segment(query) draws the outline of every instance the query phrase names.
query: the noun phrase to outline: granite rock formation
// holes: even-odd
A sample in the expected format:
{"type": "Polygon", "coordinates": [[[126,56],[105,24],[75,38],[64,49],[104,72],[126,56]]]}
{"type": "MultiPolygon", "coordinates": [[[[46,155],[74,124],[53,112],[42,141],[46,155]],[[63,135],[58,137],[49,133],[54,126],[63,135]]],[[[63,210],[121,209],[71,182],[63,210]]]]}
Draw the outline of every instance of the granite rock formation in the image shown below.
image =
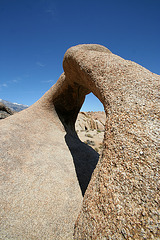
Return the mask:
{"type": "Polygon", "coordinates": [[[158,98],[160,82],[160,76],[152,73],[141,66],[133,62],[125,60],[118,56],[98,48],[94,49],[87,46],[77,46],[68,50],[64,59],[64,69],[66,77],[72,82],[75,82],[85,89],[86,87],[96,95],[103,104],[107,118],[105,128],[104,144],[104,149],[93,175],[84,197],[82,209],[76,222],[74,235],[75,239],[158,239],[159,234],[158,221],[159,212],[158,211],[159,194],[158,187],[158,173],[159,169],[158,154],[158,146],[159,148],[158,135],[159,128],[158,121],[159,111],[160,107],[158,98]]]}
{"type": "Polygon", "coordinates": [[[158,100],[158,91],[160,76],[154,74],[137,64],[123,59],[115,55],[103,46],[91,44],[92,45],[80,45],[70,48],[65,54],[63,64],[64,72],[54,86],[37,102],[27,109],[15,115],[0,122],[1,146],[0,145],[2,178],[0,182],[1,186],[1,207],[0,238],[5,239],[72,239],[74,221],[77,217],[75,226],[74,239],[158,239],[158,203],[159,199],[158,184],[158,115],[159,111],[158,100]],[[95,151],[80,141],[75,133],[75,122],[86,95],[92,91],[103,104],[106,114],[105,134],[103,144],[104,149],[96,167],[98,157],[95,151]],[[82,194],[84,198],[81,208],[82,194]],[[77,219],[80,206],[81,210],[77,219]],[[91,173],[92,177],[90,182],[91,173]]]}
{"type": "Polygon", "coordinates": [[[9,116],[14,114],[14,111],[13,111],[4,104],[1,102],[0,103],[0,119],[5,119],[3,118],[9,117],[9,116]]]}
{"type": "Polygon", "coordinates": [[[81,131],[94,130],[104,131],[105,122],[106,118],[105,112],[80,112],[78,115],[75,126],[77,131],[81,131]]]}
{"type": "Polygon", "coordinates": [[[64,240],[73,238],[74,225],[83,200],[83,196],[90,180],[92,173],[96,166],[99,157],[98,153],[79,139],[75,131],[74,125],[79,111],[86,95],[82,93],[83,98],[74,102],[77,97],[77,86],[73,92],[72,88],[66,79],[65,74],[62,74],[56,84],[38,101],[30,107],[10,117],[0,121],[0,205],[0,239],[24,240],[39,239],[48,239],[64,240]]]}

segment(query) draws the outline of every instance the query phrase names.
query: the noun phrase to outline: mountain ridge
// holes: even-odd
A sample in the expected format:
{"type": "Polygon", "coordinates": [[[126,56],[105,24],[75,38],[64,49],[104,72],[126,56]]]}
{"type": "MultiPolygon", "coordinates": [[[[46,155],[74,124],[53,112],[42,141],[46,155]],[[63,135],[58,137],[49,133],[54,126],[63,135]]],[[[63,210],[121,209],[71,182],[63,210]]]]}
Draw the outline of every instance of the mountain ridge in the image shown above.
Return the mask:
{"type": "Polygon", "coordinates": [[[29,107],[28,105],[25,105],[17,103],[13,103],[9,101],[1,99],[0,98],[0,102],[1,102],[8,107],[13,111],[19,112],[29,107]]]}

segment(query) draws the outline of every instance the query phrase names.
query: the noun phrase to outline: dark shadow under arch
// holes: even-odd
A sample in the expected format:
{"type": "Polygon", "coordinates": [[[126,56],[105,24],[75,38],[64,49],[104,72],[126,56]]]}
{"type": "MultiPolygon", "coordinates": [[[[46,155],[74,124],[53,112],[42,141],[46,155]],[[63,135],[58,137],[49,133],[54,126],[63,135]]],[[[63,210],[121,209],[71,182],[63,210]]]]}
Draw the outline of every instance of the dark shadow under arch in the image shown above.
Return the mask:
{"type": "Polygon", "coordinates": [[[99,158],[99,154],[93,149],[89,146],[81,141],[76,135],[72,135],[69,133],[68,132],[65,136],[65,140],[68,147],[73,158],[74,166],[75,164],[75,169],[79,183],[83,197],[84,195],[90,181],[92,174],[97,164],[99,158]]]}
{"type": "MultiPolygon", "coordinates": [[[[99,154],[94,150],[90,147],[84,143],[80,141],[75,130],[75,123],[79,112],[84,102],[86,95],[92,92],[99,100],[102,104],[107,102],[107,101],[100,86],[101,86],[100,82],[96,82],[93,77],[91,69],[84,65],[79,62],[74,55],[75,48],[79,49],[79,47],[73,47],[67,51],[64,57],[63,64],[64,72],[59,79],[53,88],[50,90],[49,97],[54,106],[58,116],[64,127],[66,131],[65,141],[72,155],[75,166],[75,168],[83,196],[86,190],[92,174],[95,168],[99,158],[99,154]]],[[[85,46],[80,46],[80,48],[86,52],[92,50],[98,52],[105,52],[110,54],[109,50],[99,45],[89,45],[85,46]]],[[[81,56],[84,54],[81,52],[76,56],[81,56]]]]}
{"type": "Polygon", "coordinates": [[[72,156],[75,167],[75,169],[81,190],[83,197],[91,178],[93,172],[97,164],[99,158],[99,154],[91,147],[81,141],[78,136],[75,130],[75,124],[78,114],[85,99],[86,94],[90,94],[90,91],[77,83],[67,84],[61,93],[54,99],[54,103],[55,109],[66,131],[65,140],[66,143],[72,156]]]}

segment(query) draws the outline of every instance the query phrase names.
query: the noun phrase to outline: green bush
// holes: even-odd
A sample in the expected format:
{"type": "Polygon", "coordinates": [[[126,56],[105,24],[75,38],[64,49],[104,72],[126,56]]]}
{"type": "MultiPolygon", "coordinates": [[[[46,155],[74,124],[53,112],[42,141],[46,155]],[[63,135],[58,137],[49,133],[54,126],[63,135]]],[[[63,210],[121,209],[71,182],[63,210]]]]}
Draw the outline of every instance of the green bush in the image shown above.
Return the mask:
{"type": "Polygon", "coordinates": [[[97,131],[97,133],[100,133],[101,132],[98,128],[97,131]]]}
{"type": "Polygon", "coordinates": [[[99,152],[99,149],[97,148],[93,149],[97,152],[99,152]]]}
{"type": "Polygon", "coordinates": [[[84,135],[90,138],[92,138],[94,137],[90,134],[86,134],[84,135]]]}

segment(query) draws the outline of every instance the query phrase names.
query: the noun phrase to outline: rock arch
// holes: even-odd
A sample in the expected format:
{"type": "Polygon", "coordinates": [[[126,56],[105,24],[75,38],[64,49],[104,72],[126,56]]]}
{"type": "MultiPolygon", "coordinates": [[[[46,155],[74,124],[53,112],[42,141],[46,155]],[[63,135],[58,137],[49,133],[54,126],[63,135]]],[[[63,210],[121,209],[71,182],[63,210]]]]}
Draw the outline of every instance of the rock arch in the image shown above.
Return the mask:
{"type": "Polygon", "coordinates": [[[86,94],[93,92],[95,96],[97,96],[104,106],[108,102],[104,100],[103,89],[103,80],[101,81],[98,79],[96,82],[89,73],[93,71],[93,68],[99,67],[95,65],[91,67],[92,63],[89,66],[88,59],[84,57],[89,53],[96,55],[99,51],[99,53],[110,54],[110,50],[100,45],[94,44],[89,44],[87,45],[79,45],[75,47],[70,48],[66,53],[64,57],[63,63],[64,73],[60,77],[56,84],[47,92],[41,100],[46,104],[46,99],[55,106],[56,111],[64,125],[68,130],[70,129],[74,130],[75,122],[80,109],[84,101],[86,94]],[[80,56],[76,60],[77,51],[80,56]]]}
{"type": "Polygon", "coordinates": [[[157,135],[158,127],[157,118],[159,109],[157,100],[158,94],[158,88],[160,77],[133,62],[125,60],[115,55],[103,46],[93,44],[89,45],[79,45],[71,48],[66,52],[63,62],[64,73],[60,77],[56,84],[37,102],[28,109],[1,122],[1,143],[2,155],[1,166],[5,169],[1,189],[5,189],[2,201],[2,213],[6,221],[2,223],[2,236],[18,239],[16,233],[25,240],[35,236],[40,239],[45,235],[49,239],[70,239],[73,232],[73,226],[79,211],[80,213],[75,225],[74,239],[138,239],[158,237],[157,219],[158,209],[158,192],[157,188],[158,178],[157,172],[158,166],[157,154],[158,144],[157,135]],[[97,157],[94,152],[79,141],[74,130],[76,118],[85,97],[89,92],[93,92],[103,104],[107,116],[104,141],[104,149],[85,194],[81,211],[80,206],[82,198],[74,168],[74,163],[83,194],[85,192],[88,182],[97,162],[97,157]],[[19,222],[25,217],[23,225],[19,222]],[[12,206],[10,210],[6,207],[10,204],[12,206]]]}

